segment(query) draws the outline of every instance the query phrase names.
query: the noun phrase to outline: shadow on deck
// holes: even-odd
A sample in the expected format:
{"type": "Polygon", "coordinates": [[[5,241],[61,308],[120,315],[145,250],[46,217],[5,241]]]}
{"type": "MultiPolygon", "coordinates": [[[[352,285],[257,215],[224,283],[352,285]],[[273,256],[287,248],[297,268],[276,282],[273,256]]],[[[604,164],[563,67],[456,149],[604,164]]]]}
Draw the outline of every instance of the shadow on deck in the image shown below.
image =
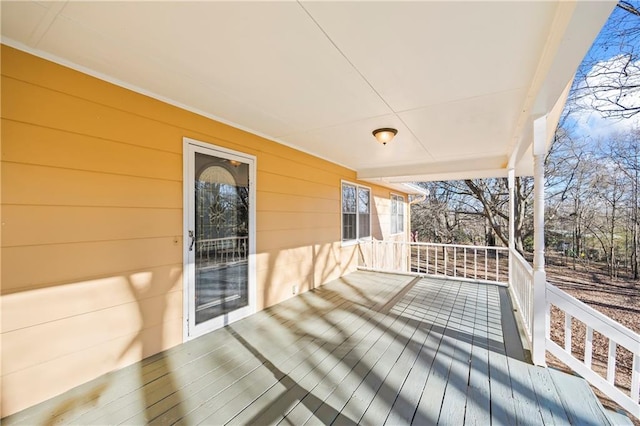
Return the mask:
{"type": "Polygon", "coordinates": [[[579,392],[582,380],[547,369],[534,367],[526,362],[504,287],[430,278],[418,278],[360,271],[347,276],[202,337],[105,376],[3,420],[7,424],[45,424],[62,423],[85,424],[279,424],[477,424],[608,424],[596,398],[579,392]],[[98,398],[87,397],[97,387],[102,387],[98,398]],[[65,401],[84,399],[86,403],[65,405],[65,401]]]}

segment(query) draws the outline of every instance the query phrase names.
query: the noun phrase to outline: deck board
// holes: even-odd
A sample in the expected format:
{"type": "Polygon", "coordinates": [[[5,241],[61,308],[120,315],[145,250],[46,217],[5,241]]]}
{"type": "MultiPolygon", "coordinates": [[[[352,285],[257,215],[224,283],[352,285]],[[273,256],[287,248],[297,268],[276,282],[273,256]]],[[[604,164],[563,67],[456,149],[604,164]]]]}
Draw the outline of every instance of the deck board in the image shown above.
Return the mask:
{"type": "Polygon", "coordinates": [[[356,378],[362,377],[367,374],[371,365],[376,363],[390,342],[382,338],[387,330],[391,329],[397,321],[403,321],[402,319],[385,316],[384,318],[370,321],[377,326],[363,339],[364,344],[358,352],[350,356],[345,357],[346,363],[340,370],[340,374],[335,374],[335,365],[312,387],[312,394],[308,395],[290,412],[286,414],[286,420],[295,424],[302,424],[310,420],[323,403],[335,390],[338,385],[344,386],[344,390],[348,388],[344,381],[348,384],[351,377],[347,378],[348,374],[356,378]]]}
{"type": "Polygon", "coordinates": [[[477,314],[475,318],[471,354],[469,382],[467,390],[467,405],[465,415],[465,423],[472,425],[484,425],[491,424],[490,384],[486,379],[489,375],[488,329],[487,308],[487,302],[486,300],[487,288],[479,288],[476,303],[477,314]]]}
{"type": "Polygon", "coordinates": [[[3,419],[4,424],[206,424],[361,424],[382,425],[425,424],[460,425],[563,424],[574,422],[601,424],[606,420],[597,402],[586,390],[578,392],[579,401],[565,388],[578,379],[527,364],[504,288],[491,285],[463,282],[452,279],[420,278],[360,271],[347,276],[216,331],[109,374],[34,407],[3,419]]]}
{"type": "Polygon", "coordinates": [[[310,363],[306,366],[307,374],[295,374],[291,376],[296,382],[288,387],[287,391],[278,398],[277,403],[271,406],[266,410],[251,418],[249,423],[262,424],[281,421],[287,413],[293,410],[304,400],[304,404],[310,403],[314,410],[320,407],[317,398],[314,405],[311,400],[314,396],[312,392],[317,384],[326,377],[323,371],[332,371],[338,365],[344,366],[349,372],[355,359],[360,359],[362,355],[360,351],[369,349],[374,342],[369,337],[374,327],[369,321],[365,321],[350,337],[352,344],[342,346],[342,351],[325,355],[321,362],[310,363]]]}
{"type": "Polygon", "coordinates": [[[470,375],[470,362],[472,349],[474,316],[478,313],[475,301],[477,288],[461,289],[456,300],[456,307],[461,308],[460,317],[453,317],[450,326],[457,331],[456,344],[452,357],[452,362],[446,382],[445,391],[438,424],[447,425],[454,425],[463,424],[466,410],[461,409],[460,402],[466,399],[468,379],[470,375]]]}
{"type": "Polygon", "coordinates": [[[603,425],[610,425],[611,423],[606,415],[597,399],[595,398],[592,390],[585,381],[575,376],[563,373],[557,370],[550,369],[549,372],[562,404],[569,418],[571,424],[576,424],[588,426],[603,425]]]}
{"type": "Polygon", "coordinates": [[[517,420],[519,424],[523,424],[527,423],[538,424],[542,423],[541,412],[535,393],[530,390],[534,389],[529,372],[529,366],[520,361],[511,358],[507,358],[508,365],[511,378],[514,404],[515,406],[517,420]]]}
{"type": "MultiPolygon", "coordinates": [[[[380,344],[369,351],[377,355],[375,362],[358,363],[361,368],[351,368],[347,365],[335,379],[336,384],[326,398],[325,403],[314,413],[314,417],[326,424],[331,424],[337,416],[336,409],[340,413],[357,390],[364,388],[358,396],[366,399],[366,395],[374,396],[382,380],[381,376],[393,365],[403,347],[403,334],[413,335],[413,328],[405,317],[391,325],[378,341],[380,344]]],[[[352,421],[359,422],[355,415],[347,415],[352,421]]]]}
{"type": "Polygon", "coordinates": [[[542,419],[545,424],[569,424],[570,422],[568,415],[565,410],[560,399],[548,369],[544,368],[533,368],[529,370],[540,409],[542,419]]]}

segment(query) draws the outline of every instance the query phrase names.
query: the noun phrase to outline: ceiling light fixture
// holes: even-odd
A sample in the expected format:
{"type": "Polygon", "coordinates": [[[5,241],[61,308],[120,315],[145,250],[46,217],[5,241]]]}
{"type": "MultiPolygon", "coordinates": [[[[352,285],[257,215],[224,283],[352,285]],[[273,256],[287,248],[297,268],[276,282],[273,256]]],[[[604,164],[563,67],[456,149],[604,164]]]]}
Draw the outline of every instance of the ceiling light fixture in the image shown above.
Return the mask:
{"type": "Polygon", "coordinates": [[[372,133],[376,140],[384,145],[388,142],[392,140],[397,133],[398,132],[396,129],[392,128],[381,128],[374,130],[372,133]]]}

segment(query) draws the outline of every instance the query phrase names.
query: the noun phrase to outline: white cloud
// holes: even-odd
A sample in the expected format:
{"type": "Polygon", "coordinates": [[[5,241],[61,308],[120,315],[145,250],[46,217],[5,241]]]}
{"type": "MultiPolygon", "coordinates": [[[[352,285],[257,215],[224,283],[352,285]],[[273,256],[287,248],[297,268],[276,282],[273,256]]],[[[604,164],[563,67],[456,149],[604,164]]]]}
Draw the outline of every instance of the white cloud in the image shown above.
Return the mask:
{"type": "Polygon", "coordinates": [[[624,132],[640,125],[640,100],[640,61],[631,61],[629,55],[620,55],[607,60],[596,63],[582,80],[577,85],[572,96],[578,108],[572,115],[578,127],[577,131],[583,135],[598,138],[605,138],[613,132],[624,132]],[[636,111],[635,115],[632,111],[636,111]]]}

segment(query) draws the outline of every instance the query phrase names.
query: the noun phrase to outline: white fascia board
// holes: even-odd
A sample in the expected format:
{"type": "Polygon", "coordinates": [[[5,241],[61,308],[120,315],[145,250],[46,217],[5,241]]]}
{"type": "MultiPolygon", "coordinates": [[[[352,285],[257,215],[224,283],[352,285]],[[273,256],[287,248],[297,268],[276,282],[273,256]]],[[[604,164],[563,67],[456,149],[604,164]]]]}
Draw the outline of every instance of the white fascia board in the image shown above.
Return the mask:
{"type": "Polygon", "coordinates": [[[588,1],[560,2],[547,43],[537,67],[521,116],[514,135],[514,141],[509,154],[508,168],[515,168],[517,172],[520,163],[524,160],[523,156],[528,152],[533,140],[532,133],[533,121],[544,115],[548,115],[548,132],[547,149],[553,139],[554,134],[571,87],[576,70],[617,3],[617,0],[604,0],[602,1],[588,1]]]}
{"type": "Polygon", "coordinates": [[[390,182],[384,179],[378,178],[376,179],[360,179],[365,182],[366,182],[387,188],[404,194],[413,195],[426,195],[429,193],[422,188],[409,182],[390,182]]]}
{"type": "Polygon", "coordinates": [[[378,168],[363,169],[358,171],[358,179],[365,180],[379,180],[395,183],[400,183],[422,181],[426,181],[468,179],[488,177],[499,177],[506,176],[507,159],[502,155],[490,157],[467,159],[456,161],[439,162],[378,168]]]}

